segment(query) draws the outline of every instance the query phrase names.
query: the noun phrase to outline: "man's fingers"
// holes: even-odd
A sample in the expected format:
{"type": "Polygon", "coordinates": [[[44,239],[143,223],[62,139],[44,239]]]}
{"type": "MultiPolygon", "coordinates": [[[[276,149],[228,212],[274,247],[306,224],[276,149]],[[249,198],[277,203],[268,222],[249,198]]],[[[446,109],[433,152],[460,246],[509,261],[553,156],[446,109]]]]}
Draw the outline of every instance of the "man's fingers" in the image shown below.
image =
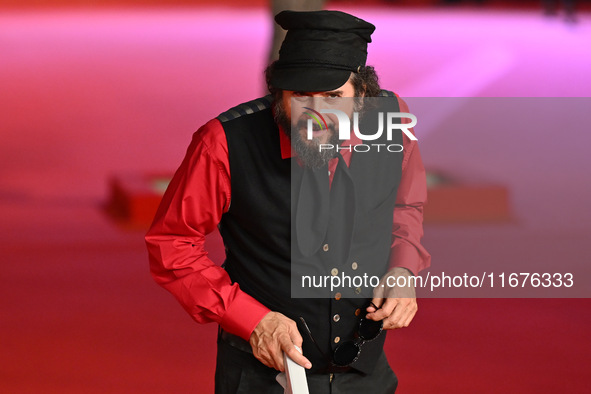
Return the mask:
{"type": "Polygon", "coordinates": [[[398,299],[386,299],[384,303],[382,298],[379,304],[374,302],[377,306],[381,306],[381,308],[374,312],[369,312],[366,316],[368,319],[376,321],[382,320],[391,315],[392,312],[398,303],[398,299]]]}
{"type": "Polygon", "coordinates": [[[303,340],[294,321],[277,312],[270,312],[263,317],[252,333],[249,342],[253,350],[254,356],[265,365],[281,371],[285,370],[283,355],[284,352],[297,363],[306,368],[311,368],[311,362],[307,359],[296,350],[295,345],[301,348],[303,340]]]}
{"type": "Polygon", "coordinates": [[[418,310],[418,308],[415,303],[415,305],[414,310],[413,310],[402,324],[402,327],[408,327],[416,314],[418,310]]]}
{"type": "Polygon", "coordinates": [[[276,347],[271,353],[272,358],[274,365],[275,363],[274,368],[284,373],[285,369],[283,358],[283,355],[281,349],[282,348],[276,347]]]}
{"type": "Polygon", "coordinates": [[[375,289],[374,287],[373,296],[373,302],[377,304],[378,306],[380,305],[376,303],[376,300],[381,300],[385,298],[387,298],[385,294],[386,287],[385,286],[383,283],[380,283],[375,289]]]}
{"type": "Polygon", "coordinates": [[[294,344],[290,338],[286,337],[282,337],[280,340],[281,350],[287,354],[292,360],[301,366],[309,370],[312,366],[309,360],[305,357],[296,349],[294,344]]]}
{"type": "Polygon", "coordinates": [[[399,328],[403,327],[399,324],[400,318],[400,316],[391,315],[391,316],[385,319],[384,318],[384,322],[383,326],[386,330],[399,328]]]}
{"type": "Polygon", "coordinates": [[[366,308],[366,311],[370,313],[372,313],[378,310],[381,306],[384,300],[385,299],[381,298],[374,297],[371,302],[369,307],[366,308]]]}
{"type": "Polygon", "coordinates": [[[283,372],[284,370],[283,356],[280,344],[275,342],[274,340],[269,340],[264,348],[263,352],[263,358],[268,362],[269,366],[283,372]]]}
{"type": "Polygon", "coordinates": [[[278,365],[277,367],[275,361],[273,358],[270,353],[261,349],[257,348],[258,349],[253,349],[253,353],[256,358],[262,363],[266,366],[271,368],[278,369],[278,365]]]}
{"type": "Polygon", "coordinates": [[[398,328],[407,327],[416,313],[417,309],[416,299],[400,299],[399,302],[393,312],[389,317],[384,320],[384,329],[394,329],[398,328]]]}
{"type": "Polygon", "coordinates": [[[301,348],[303,343],[303,339],[301,335],[298,330],[297,326],[294,321],[292,328],[291,326],[291,328],[289,333],[292,343],[297,346],[301,348]]]}
{"type": "Polygon", "coordinates": [[[388,318],[391,324],[392,323],[394,327],[401,327],[398,324],[403,316],[406,318],[406,314],[408,313],[409,302],[408,299],[401,299],[397,304],[393,311],[388,318]]]}

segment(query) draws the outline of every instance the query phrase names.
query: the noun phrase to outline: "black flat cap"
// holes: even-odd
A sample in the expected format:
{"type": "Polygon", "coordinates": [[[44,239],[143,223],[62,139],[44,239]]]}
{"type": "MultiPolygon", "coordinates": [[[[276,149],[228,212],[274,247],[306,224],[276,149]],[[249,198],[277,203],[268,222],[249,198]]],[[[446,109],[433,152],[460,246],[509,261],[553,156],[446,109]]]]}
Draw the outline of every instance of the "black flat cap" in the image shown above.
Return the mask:
{"type": "Polygon", "coordinates": [[[367,55],[367,45],[371,40],[371,35],[375,29],[375,26],[352,15],[338,11],[320,11],[306,12],[284,11],[275,16],[275,21],[288,32],[282,44],[271,81],[273,87],[284,90],[305,91],[330,91],[342,86],[349,79],[351,72],[357,72],[361,66],[365,66],[367,55]]]}

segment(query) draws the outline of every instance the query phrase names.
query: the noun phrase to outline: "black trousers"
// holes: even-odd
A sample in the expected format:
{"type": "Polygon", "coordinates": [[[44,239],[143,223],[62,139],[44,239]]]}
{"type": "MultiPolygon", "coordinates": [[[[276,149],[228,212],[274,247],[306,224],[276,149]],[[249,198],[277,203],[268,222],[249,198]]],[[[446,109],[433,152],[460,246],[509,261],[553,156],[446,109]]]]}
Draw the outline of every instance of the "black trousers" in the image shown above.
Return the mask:
{"type": "MultiPolygon", "coordinates": [[[[275,369],[266,367],[250,353],[239,349],[218,337],[218,348],[215,378],[215,394],[244,394],[248,393],[283,394],[284,390],[275,378],[278,373],[275,369]]],[[[352,393],[391,394],[395,392],[398,382],[397,378],[387,361],[383,351],[372,374],[365,375],[354,370],[347,372],[333,374],[332,379],[330,374],[307,374],[307,378],[310,394],[341,394],[352,393]]]]}

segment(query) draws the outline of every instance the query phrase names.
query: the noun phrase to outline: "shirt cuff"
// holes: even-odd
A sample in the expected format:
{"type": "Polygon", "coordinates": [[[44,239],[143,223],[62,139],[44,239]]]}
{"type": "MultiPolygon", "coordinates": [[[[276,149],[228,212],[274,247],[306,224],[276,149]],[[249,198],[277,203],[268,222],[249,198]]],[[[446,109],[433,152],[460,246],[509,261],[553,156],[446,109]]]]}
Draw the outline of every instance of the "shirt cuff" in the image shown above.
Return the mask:
{"type": "Polygon", "coordinates": [[[222,319],[220,325],[225,331],[238,336],[248,341],[253,331],[264,316],[270,312],[270,310],[252,297],[244,292],[239,290],[231,304],[224,314],[222,319]]]}
{"type": "Polygon", "coordinates": [[[428,264],[425,264],[416,248],[412,245],[405,242],[401,242],[391,249],[389,265],[389,269],[396,267],[400,267],[408,269],[413,275],[417,275],[419,271],[428,267],[428,264]]]}

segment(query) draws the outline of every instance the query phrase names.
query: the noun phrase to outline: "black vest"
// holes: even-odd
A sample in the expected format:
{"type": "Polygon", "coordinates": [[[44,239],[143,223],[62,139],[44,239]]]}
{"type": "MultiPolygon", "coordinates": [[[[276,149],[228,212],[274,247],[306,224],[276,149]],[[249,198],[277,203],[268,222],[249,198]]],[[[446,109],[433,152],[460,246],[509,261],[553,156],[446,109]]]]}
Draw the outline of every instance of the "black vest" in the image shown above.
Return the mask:
{"type": "MultiPolygon", "coordinates": [[[[219,228],[226,248],[225,268],[233,282],[239,283],[241,289],[272,310],[280,312],[296,321],[304,341],[303,352],[313,364],[313,372],[326,371],[328,367],[325,359],[311,341],[300,323],[299,317],[304,317],[315,339],[328,358],[341,341],[353,339],[360,315],[364,317],[368,299],[359,297],[367,290],[355,287],[336,290],[329,297],[292,299],[291,294],[291,171],[292,159],[282,159],[278,128],[274,121],[271,108],[271,97],[267,96],[235,107],[219,116],[227,139],[231,179],[231,204],[228,212],[223,215],[219,228]]],[[[381,277],[387,270],[390,248],[393,210],[401,174],[402,153],[353,153],[349,169],[355,184],[355,222],[348,261],[333,261],[331,250],[321,249],[307,261],[319,275],[328,276],[336,272],[350,276],[367,274],[381,277]]],[[[366,374],[372,371],[383,346],[385,332],[376,339],[364,344],[359,359],[351,366],[366,374]]],[[[402,132],[395,132],[393,141],[370,141],[374,143],[402,144],[402,132]]],[[[394,97],[392,111],[398,111],[398,102],[394,97]]],[[[331,222],[327,238],[329,243],[331,226],[339,225],[331,222]]],[[[383,91],[384,96],[395,97],[391,92],[383,91]]]]}

